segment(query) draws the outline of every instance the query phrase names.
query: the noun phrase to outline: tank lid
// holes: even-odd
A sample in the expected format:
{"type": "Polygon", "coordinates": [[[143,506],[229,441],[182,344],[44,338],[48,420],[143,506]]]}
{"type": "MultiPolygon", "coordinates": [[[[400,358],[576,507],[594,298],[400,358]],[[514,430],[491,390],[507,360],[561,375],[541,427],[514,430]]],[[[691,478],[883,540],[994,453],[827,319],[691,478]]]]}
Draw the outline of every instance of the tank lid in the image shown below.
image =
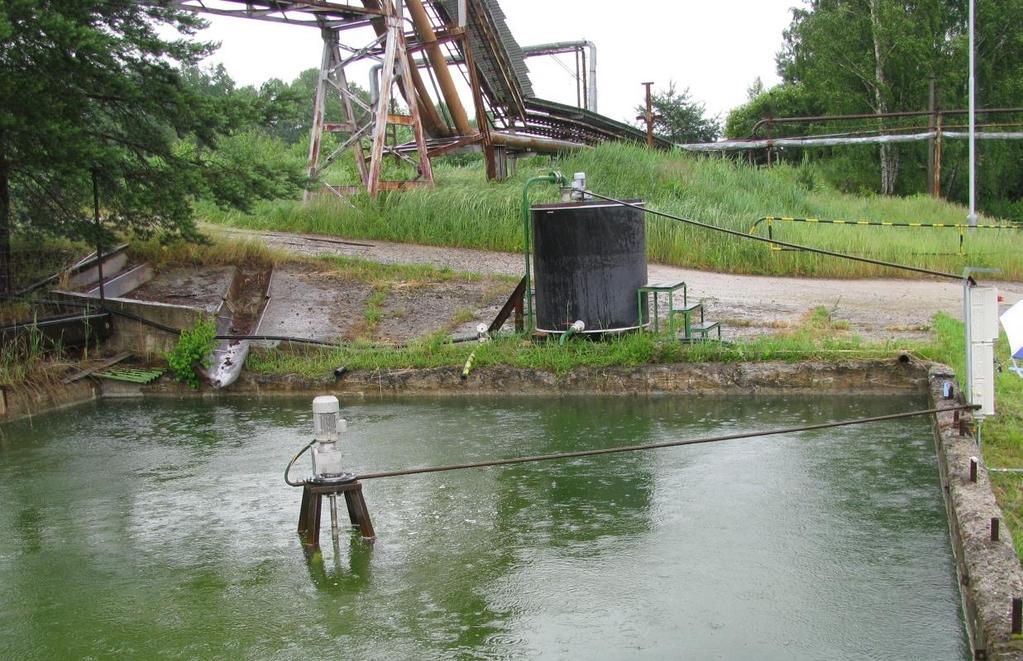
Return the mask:
{"type": "MultiPolygon", "coordinates": [[[[544,210],[581,209],[611,207],[622,207],[622,205],[612,202],[601,200],[590,200],[586,201],[579,201],[552,203],[532,205],[530,210],[544,210]]],[[[645,204],[641,199],[627,199],[623,201],[633,205],[642,206],[645,204]]]]}

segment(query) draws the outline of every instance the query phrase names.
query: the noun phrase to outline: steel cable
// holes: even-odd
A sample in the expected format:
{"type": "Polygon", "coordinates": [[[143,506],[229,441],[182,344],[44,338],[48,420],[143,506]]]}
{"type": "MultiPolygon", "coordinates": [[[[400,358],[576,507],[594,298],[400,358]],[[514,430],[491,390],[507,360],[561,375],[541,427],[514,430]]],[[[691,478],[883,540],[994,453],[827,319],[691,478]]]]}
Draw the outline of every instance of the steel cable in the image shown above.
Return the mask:
{"type": "Polygon", "coordinates": [[[979,409],[978,405],[961,405],[953,407],[935,408],[842,421],[775,429],[765,431],[747,432],[692,439],[686,439],[646,444],[567,452],[544,455],[535,455],[468,463],[377,472],[358,475],[357,479],[364,480],[468,469],[603,455],[709,443],[826,429],[949,412],[979,409]]]}
{"type": "Polygon", "coordinates": [[[651,214],[686,224],[743,238],[772,244],[796,250],[808,252],[895,269],[904,270],[958,281],[962,281],[962,276],[955,274],[901,264],[801,245],[748,234],[743,232],[677,216],[599,194],[586,190],[586,194],[591,195],[596,198],[623,206],[634,208],[651,214]]]}

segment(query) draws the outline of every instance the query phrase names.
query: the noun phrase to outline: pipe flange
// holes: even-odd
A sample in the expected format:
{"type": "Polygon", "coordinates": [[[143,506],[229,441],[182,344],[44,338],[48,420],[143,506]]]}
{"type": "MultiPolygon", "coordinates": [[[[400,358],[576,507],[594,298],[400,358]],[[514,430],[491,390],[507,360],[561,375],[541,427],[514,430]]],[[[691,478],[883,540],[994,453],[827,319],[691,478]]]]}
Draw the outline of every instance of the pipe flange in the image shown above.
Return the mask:
{"type": "Polygon", "coordinates": [[[320,485],[347,484],[356,481],[357,477],[355,474],[348,472],[340,472],[342,473],[330,474],[326,474],[310,478],[307,482],[311,484],[320,485]]]}

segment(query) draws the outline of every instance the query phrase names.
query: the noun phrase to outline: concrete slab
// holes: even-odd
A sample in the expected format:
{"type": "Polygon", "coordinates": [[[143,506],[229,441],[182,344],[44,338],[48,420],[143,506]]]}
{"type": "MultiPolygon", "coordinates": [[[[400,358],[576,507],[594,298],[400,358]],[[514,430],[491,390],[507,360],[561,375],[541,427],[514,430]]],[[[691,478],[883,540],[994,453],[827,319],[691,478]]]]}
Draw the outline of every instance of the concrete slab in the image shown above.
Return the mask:
{"type": "Polygon", "coordinates": [[[309,271],[294,265],[284,265],[275,269],[270,287],[270,299],[255,334],[285,336],[324,341],[335,341],[346,337],[362,319],[365,300],[371,290],[368,285],[309,271]]]}
{"type": "Polygon", "coordinates": [[[136,300],[165,303],[185,306],[201,310],[210,314],[215,314],[228,294],[236,270],[234,266],[213,267],[182,267],[169,269],[159,273],[149,282],[131,292],[126,297],[136,300]]]}

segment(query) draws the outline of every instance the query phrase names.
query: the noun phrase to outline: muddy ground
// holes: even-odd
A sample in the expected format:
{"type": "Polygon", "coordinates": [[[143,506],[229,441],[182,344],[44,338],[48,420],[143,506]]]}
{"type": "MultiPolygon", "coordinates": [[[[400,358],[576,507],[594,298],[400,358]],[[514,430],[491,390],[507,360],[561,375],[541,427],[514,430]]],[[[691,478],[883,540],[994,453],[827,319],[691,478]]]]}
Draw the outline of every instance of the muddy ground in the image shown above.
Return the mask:
{"type": "MultiPolygon", "coordinates": [[[[789,278],[724,274],[660,265],[649,265],[650,280],[683,280],[688,284],[690,300],[701,300],[706,304],[707,318],[723,322],[725,339],[773,333],[797,323],[816,308],[822,306],[829,310],[834,320],[847,323],[850,332],[872,340],[909,340],[926,338],[933,314],[941,310],[961,319],[962,286],[958,283],[932,280],[868,279],[847,280],[789,278]]],[[[346,255],[384,263],[422,263],[466,272],[520,276],[524,259],[519,254],[360,240],[349,241],[287,233],[206,227],[212,232],[260,241],[271,247],[310,256],[326,254],[346,255]]],[[[996,283],[1004,295],[1004,305],[1010,305],[1023,298],[1023,283],[996,283]]],[[[425,310],[442,304],[427,297],[420,302],[425,310]]]]}
{"type": "Polygon", "coordinates": [[[408,283],[399,281],[370,284],[353,280],[304,265],[286,264],[275,269],[270,286],[270,298],[256,333],[262,335],[289,336],[329,342],[360,339],[392,343],[402,343],[440,331],[467,333],[478,323],[492,319],[511,289],[487,279],[408,283]]]}

